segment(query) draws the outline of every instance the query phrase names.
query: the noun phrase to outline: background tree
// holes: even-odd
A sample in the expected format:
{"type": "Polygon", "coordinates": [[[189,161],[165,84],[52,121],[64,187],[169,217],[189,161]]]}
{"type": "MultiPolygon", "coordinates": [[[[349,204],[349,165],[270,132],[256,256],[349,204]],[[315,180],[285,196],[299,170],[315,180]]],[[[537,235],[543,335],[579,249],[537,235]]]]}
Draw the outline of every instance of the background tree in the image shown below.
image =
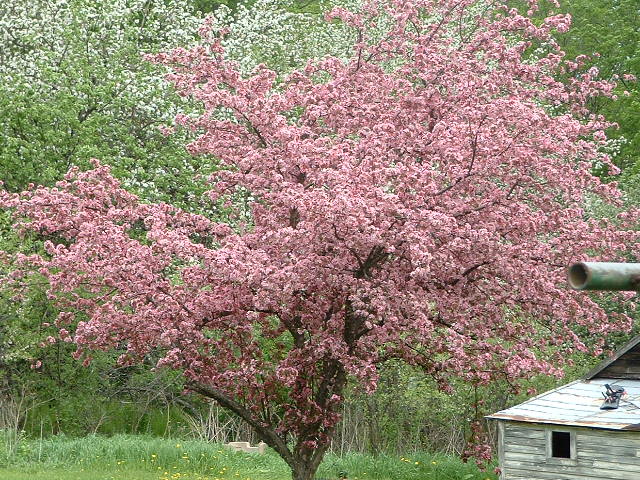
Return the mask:
{"type": "Polygon", "coordinates": [[[164,204],[151,204],[126,191],[102,164],[84,173],[75,168],[54,188],[34,188],[20,195],[3,194],[2,205],[15,209],[22,228],[48,238],[46,254],[15,258],[26,273],[33,266],[50,281],[49,292],[63,312],[57,318],[60,341],[72,339],[88,362],[91,349],[126,349],[118,361],[124,365],[161,354],[158,364],[183,370],[191,389],[212,398],[244,419],[290,465],[295,480],[311,479],[334,433],[349,378],[366,390],[375,390],[378,364],[394,358],[422,367],[447,392],[453,375],[481,385],[499,378],[556,372],[568,352],[585,347],[573,332],[577,325],[596,335],[629,325],[628,317],[609,318],[592,300],[577,299],[562,287],[565,265],[581,251],[613,258],[636,245],[635,212],[621,214],[619,224],[585,217],[582,207],[587,193],[617,202],[619,191],[590,174],[593,163],[609,164],[599,149],[607,123],[589,114],[585,104],[594,96],[611,93],[613,86],[589,70],[565,86],[552,76],[575,67],[556,48],[534,61],[522,57],[532,43],[554,44],[549,32],[567,28],[567,18],[553,15],[537,26],[517,11],[468,1],[367,1],[359,14],[338,7],[331,15],[354,30],[350,59],[331,57],[316,61],[276,82],[277,74],[265,67],[246,77],[227,58],[215,31],[203,29],[204,44],[155,56],[156,61],[173,66],[172,80],[180,92],[204,104],[203,116],[178,116],[179,123],[202,133],[188,151],[218,158],[226,168],[216,174],[212,200],[249,191],[252,217],[247,225],[229,225],[164,204]]]}
{"type": "Polygon", "coordinates": [[[308,60],[321,58],[328,55],[345,58],[351,55],[351,51],[355,38],[355,32],[341,23],[324,21],[323,13],[335,6],[356,8],[360,2],[356,0],[329,0],[309,1],[287,0],[258,0],[241,3],[232,8],[221,6],[212,13],[211,27],[217,29],[227,29],[232,33],[221,40],[229,59],[237,60],[239,70],[244,74],[249,74],[262,63],[282,75],[295,69],[303,67],[308,60]]]}
{"type": "Polygon", "coordinates": [[[171,137],[164,136],[160,127],[171,124],[176,113],[188,109],[163,79],[163,71],[142,60],[142,54],[193,43],[200,20],[189,4],[177,1],[150,2],[145,0],[100,2],[35,0],[31,2],[4,2],[0,8],[0,36],[4,39],[0,68],[0,176],[8,190],[24,189],[30,183],[51,184],[74,165],[89,166],[88,159],[99,155],[129,187],[152,201],[170,201],[193,210],[203,207],[200,195],[204,190],[204,181],[198,181],[198,174],[207,175],[214,165],[207,159],[190,157],[183,148],[188,132],[179,132],[171,137]]]}
{"type": "MultiPolygon", "coordinates": [[[[559,9],[571,15],[573,27],[567,32],[556,36],[560,44],[570,59],[583,54],[589,56],[586,65],[597,67],[602,78],[617,81],[616,99],[602,97],[590,100],[589,109],[594,113],[604,115],[612,122],[617,123],[617,128],[610,130],[610,151],[614,156],[615,163],[623,170],[623,184],[636,201],[640,193],[637,188],[640,168],[638,152],[640,148],[640,123],[639,106],[640,86],[632,77],[640,76],[640,58],[637,54],[640,44],[640,18],[637,1],[629,0],[614,0],[606,3],[590,0],[563,0],[559,9]]],[[[540,15],[545,16],[554,6],[547,4],[542,6],[540,15]]]]}

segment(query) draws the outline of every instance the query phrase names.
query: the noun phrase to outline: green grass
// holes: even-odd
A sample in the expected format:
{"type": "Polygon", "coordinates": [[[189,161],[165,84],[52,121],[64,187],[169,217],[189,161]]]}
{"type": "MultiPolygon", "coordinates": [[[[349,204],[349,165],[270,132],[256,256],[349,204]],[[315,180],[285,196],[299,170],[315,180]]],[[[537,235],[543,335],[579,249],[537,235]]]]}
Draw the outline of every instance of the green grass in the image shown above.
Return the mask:
{"type": "MultiPolygon", "coordinates": [[[[10,470],[0,469],[0,477],[4,480],[159,480],[160,476],[156,473],[136,470],[121,470],[113,472],[109,472],[94,470],[85,470],[77,471],[62,469],[52,469],[44,471],[30,471],[10,470]]],[[[197,480],[198,476],[181,476],[180,479],[189,480],[197,480]]]]}
{"type": "MultiPolygon", "coordinates": [[[[22,440],[16,450],[10,455],[3,451],[0,441],[0,478],[5,480],[290,480],[289,467],[272,451],[264,455],[252,455],[230,451],[220,446],[194,440],[175,440],[144,436],[128,435],[118,435],[113,437],[91,436],[80,438],[71,438],[60,436],[37,440],[22,440]]],[[[402,457],[383,455],[375,457],[358,454],[350,454],[340,457],[328,454],[318,472],[317,478],[335,479],[341,471],[347,472],[350,480],[496,480],[495,474],[479,471],[473,464],[465,464],[455,458],[440,455],[418,454],[402,457]]]]}

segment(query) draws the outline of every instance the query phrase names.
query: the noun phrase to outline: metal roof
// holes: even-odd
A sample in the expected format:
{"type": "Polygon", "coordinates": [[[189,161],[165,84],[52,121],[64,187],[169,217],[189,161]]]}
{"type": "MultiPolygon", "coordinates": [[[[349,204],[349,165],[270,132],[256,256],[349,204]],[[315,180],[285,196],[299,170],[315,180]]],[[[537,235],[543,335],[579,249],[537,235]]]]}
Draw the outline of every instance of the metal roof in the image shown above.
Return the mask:
{"type": "Polygon", "coordinates": [[[640,431],[640,380],[595,378],[590,380],[578,380],[540,395],[513,407],[498,412],[486,417],[492,419],[507,420],[524,422],[554,424],[570,426],[580,426],[613,430],[640,431]],[[602,394],[607,383],[614,387],[623,387],[626,392],[621,401],[618,409],[608,410],[600,410],[603,400],[602,394]]]}

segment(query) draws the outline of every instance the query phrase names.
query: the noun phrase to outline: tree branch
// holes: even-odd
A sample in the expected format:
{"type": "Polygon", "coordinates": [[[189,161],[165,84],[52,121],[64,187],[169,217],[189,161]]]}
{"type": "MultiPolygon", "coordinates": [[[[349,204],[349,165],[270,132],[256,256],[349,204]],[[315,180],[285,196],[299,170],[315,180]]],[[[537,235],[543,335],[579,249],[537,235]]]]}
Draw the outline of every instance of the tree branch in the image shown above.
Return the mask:
{"type": "Polygon", "coordinates": [[[284,440],[277,434],[273,428],[253,416],[250,411],[223,392],[213,387],[197,382],[191,382],[187,384],[187,388],[206,397],[213,399],[218,402],[221,406],[233,412],[253,428],[264,442],[278,452],[288,465],[292,467],[296,464],[292,453],[287,446],[284,440]]]}

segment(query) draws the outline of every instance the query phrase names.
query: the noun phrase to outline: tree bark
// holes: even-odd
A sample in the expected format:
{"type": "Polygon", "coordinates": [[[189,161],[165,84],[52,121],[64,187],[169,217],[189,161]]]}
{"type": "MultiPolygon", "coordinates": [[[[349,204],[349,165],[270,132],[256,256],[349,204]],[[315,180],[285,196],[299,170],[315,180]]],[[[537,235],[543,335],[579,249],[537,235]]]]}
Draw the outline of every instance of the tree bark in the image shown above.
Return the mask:
{"type": "MultiPolygon", "coordinates": [[[[293,480],[312,480],[330,444],[330,440],[335,432],[335,425],[325,430],[320,421],[306,426],[299,434],[296,444],[292,450],[288,446],[285,438],[279,435],[273,425],[267,424],[257,418],[244,406],[223,392],[212,386],[196,382],[192,382],[187,386],[192,390],[217,401],[221,406],[230,410],[236,414],[252,427],[261,439],[276,451],[291,468],[293,480]],[[323,441],[318,441],[318,436],[324,436],[323,441]]],[[[330,399],[335,395],[342,396],[347,382],[347,376],[343,365],[336,360],[326,359],[320,375],[321,381],[314,398],[318,406],[327,411],[336,407],[329,405],[330,399]]],[[[352,349],[359,335],[353,335],[353,331],[345,327],[345,339],[352,349]]]]}
{"type": "Polygon", "coordinates": [[[220,405],[232,411],[238,415],[248,424],[252,426],[260,438],[277,452],[292,469],[292,480],[312,480],[327,450],[329,443],[313,448],[301,446],[301,441],[293,452],[288,448],[284,439],[280,438],[272,428],[266,427],[251,415],[249,411],[220,391],[210,386],[194,382],[188,385],[191,390],[218,401],[220,405]]]}
{"type": "Polygon", "coordinates": [[[329,442],[326,443],[315,448],[309,448],[303,447],[294,451],[294,464],[290,464],[292,471],[292,480],[313,480],[319,466],[329,446],[329,442]]]}
{"type": "Polygon", "coordinates": [[[304,464],[301,464],[295,468],[292,468],[292,480],[313,480],[315,473],[316,468],[312,470],[309,466],[304,464]]]}
{"type": "Polygon", "coordinates": [[[312,480],[316,472],[311,470],[307,465],[302,464],[296,467],[291,469],[291,476],[292,480],[312,480]]]}

